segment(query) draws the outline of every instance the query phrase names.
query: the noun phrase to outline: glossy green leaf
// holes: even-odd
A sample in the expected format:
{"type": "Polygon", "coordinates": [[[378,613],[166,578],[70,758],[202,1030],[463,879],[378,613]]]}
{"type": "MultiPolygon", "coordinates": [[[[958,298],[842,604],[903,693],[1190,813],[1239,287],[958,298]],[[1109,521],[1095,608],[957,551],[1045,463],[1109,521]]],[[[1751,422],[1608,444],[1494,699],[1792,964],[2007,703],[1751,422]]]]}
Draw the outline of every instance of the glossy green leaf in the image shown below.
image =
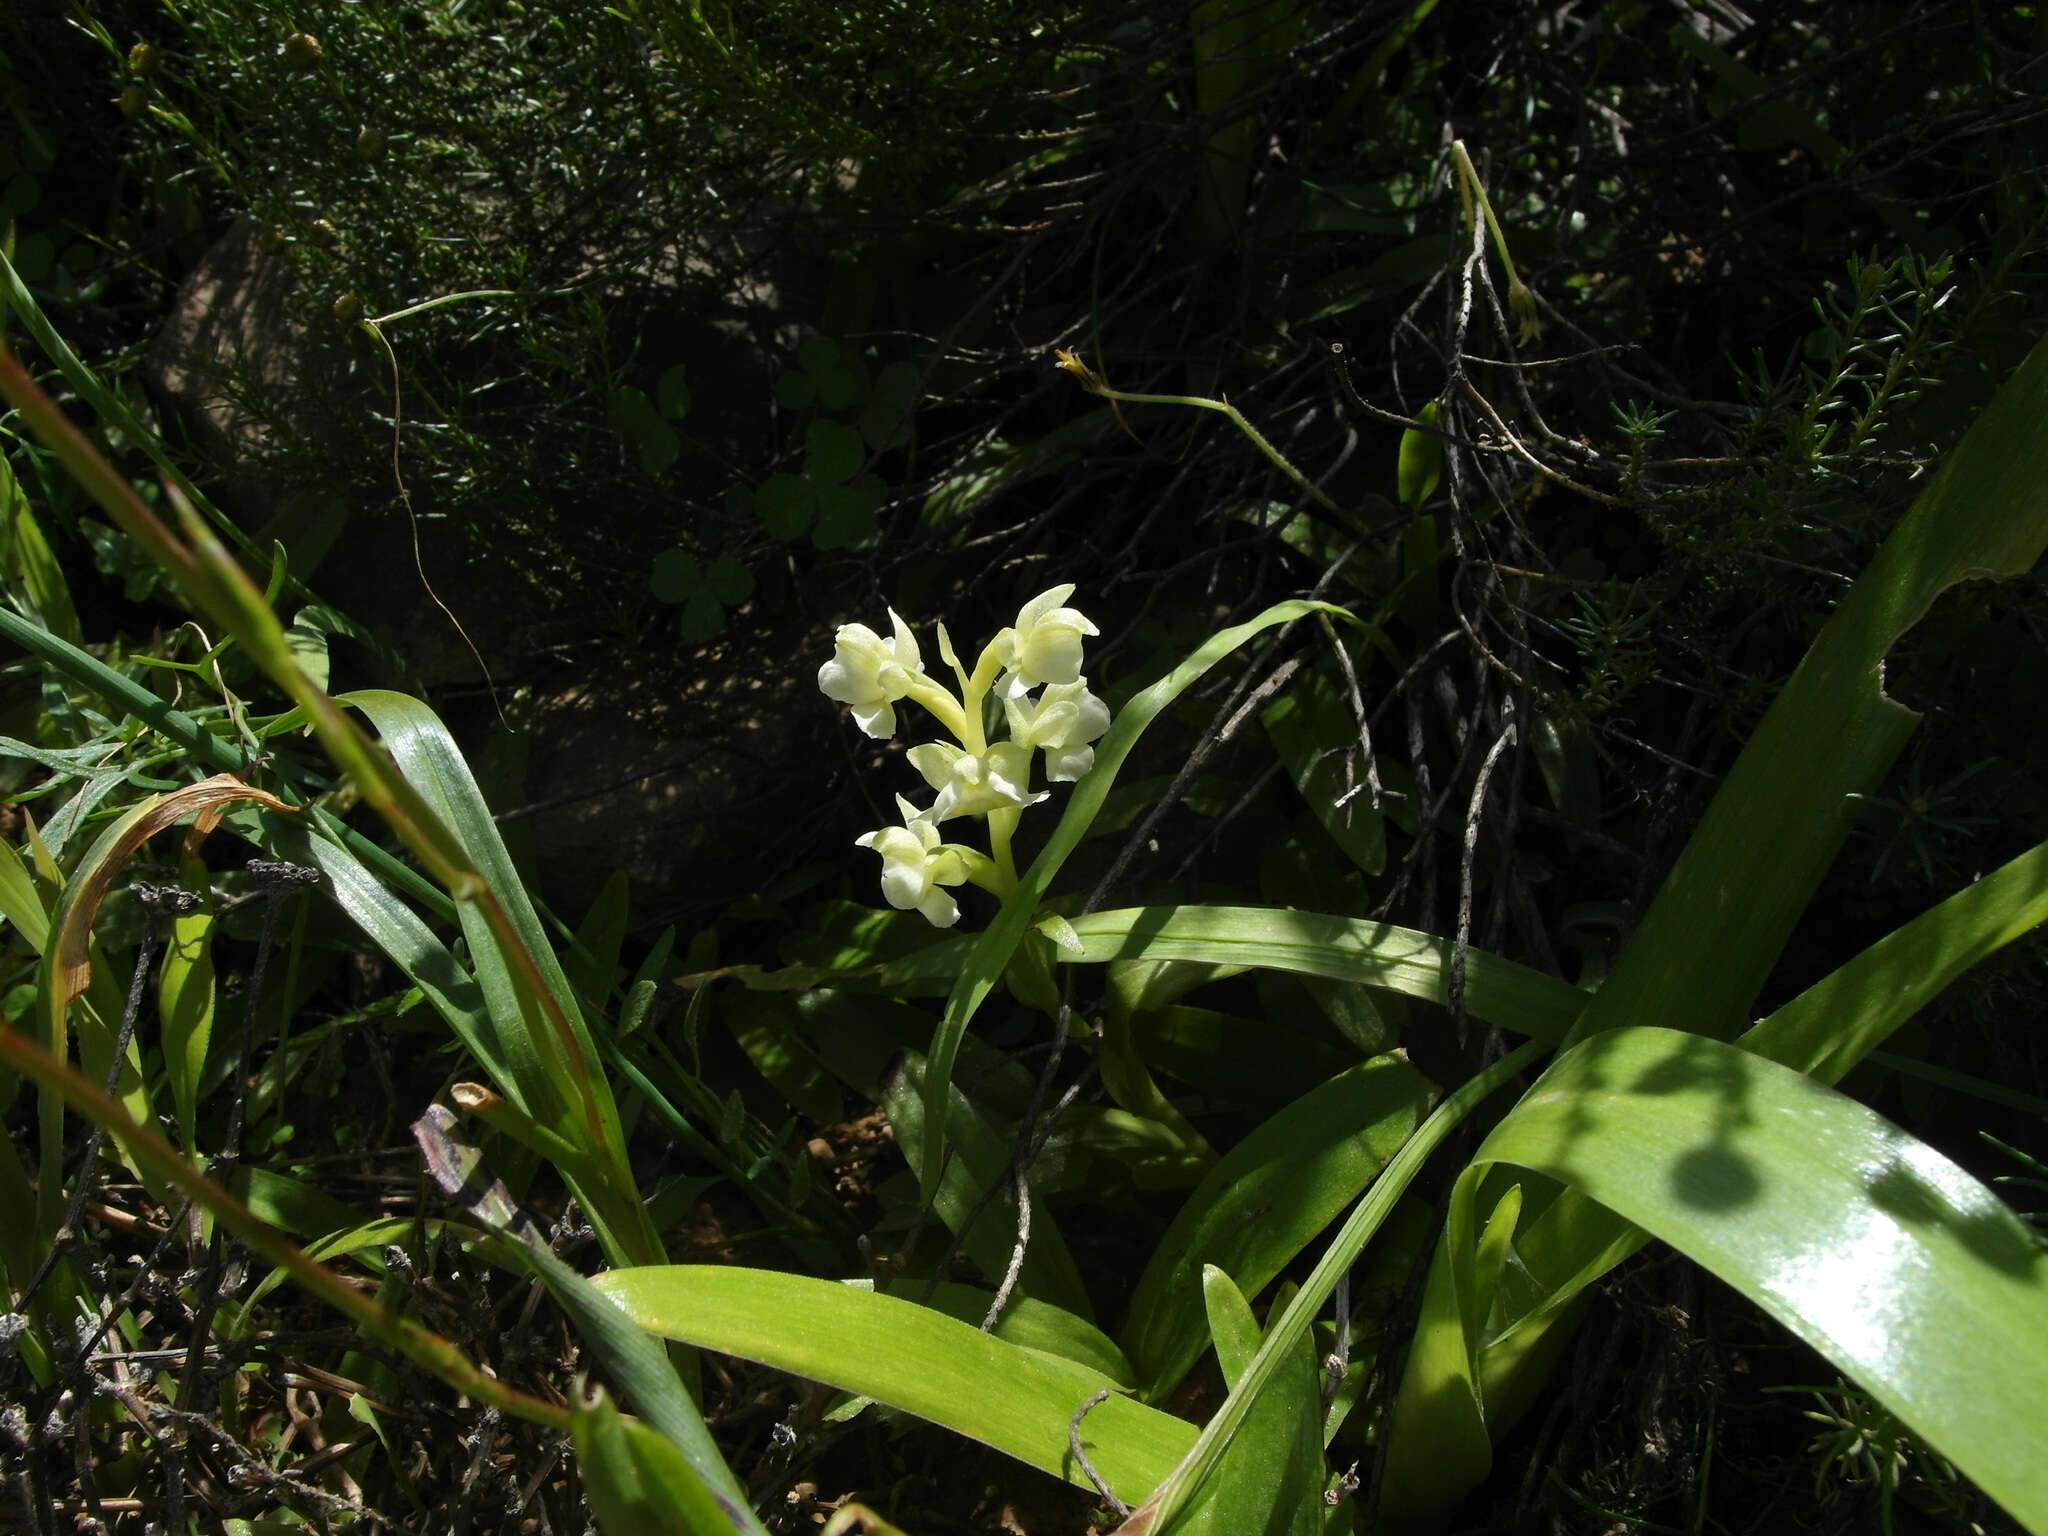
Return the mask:
{"type": "MultiPolygon", "coordinates": [[[[1095,913],[1071,921],[1084,951],[1079,955],[1059,954],[1066,963],[1095,963],[1128,958],[1208,961],[1243,969],[1267,968],[1333,978],[1442,1003],[1447,999],[1451,944],[1415,930],[1357,919],[1285,909],[1189,905],[1125,909],[1095,913]]],[[[1560,1040],[1587,1003],[1587,995],[1562,980],[1472,948],[1466,956],[1466,1005],[1473,1015],[1539,1040],[1560,1040]]]]}
{"type": "Polygon", "coordinates": [[[1565,1053],[1481,1146],[1473,1165],[1506,1162],[1557,1178],[1681,1251],[1747,1295],[1866,1390],[2032,1531],[2048,1530],[2048,1461],[2038,1453],[2043,1383],[2048,1381],[2048,1250],[1995,1195],[1949,1160],[1849,1098],[1740,1048],[1676,1031],[1641,1027],[1605,1032],[1565,1053]]]}
{"type": "Polygon", "coordinates": [[[1889,934],[1750,1029],[1741,1039],[1743,1047],[1831,1085],[1970,967],[2048,920],[2048,843],[2043,843],[2005,864],[1889,934]]]}
{"type": "MultiPolygon", "coordinates": [[[[2043,341],[2000,390],[1836,609],[1731,770],[1638,930],[1570,1037],[1648,1019],[1713,1038],[1731,1037],[1746,1025],[1749,1006],[1855,819],[1855,795],[1875,788],[1918,719],[1881,692],[1883,657],[1944,589],[1968,578],[2025,571],[2048,543],[2048,436],[2038,429],[2048,405],[2048,341],[2043,341]]],[[[2039,916],[2041,864],[2030,854],[1901,930],[1804,995],[1746,1041],[1801,1067],[1837,1076],[1971,961],[2023,929],[2039,916]]],[[[1516,1238],[1526,1288],[1480,1353],[1457,1366],[1486,1401],[1485,1421],[1497,1435],[1534,1399],[1585,1288],[1644,1241],[1620,1216],[1567,1188],[1516,1238]]],[[[1425,1410],[1457,1399],[1404,1383],[1388,1452],[1388,1498],[1454,1499],[1465,1486],[1446,1464],[1444,1447],[1465,1432],[1462,1410],[1440,1421],[1425,1410]]],[[[1432,1291],[1457,1268],[1435,1266],[1432,1291]]]]}
{"type": "Polygon", "coordinates": [[[1427,1110],[1433,1093],[1427,1081],[1404,1061],[1386,1056],[1348,1069],[1253,1130],[1208,1172],[1155,1247],[1133,1293],[1122,1341],[1148,1401],[1157,1401],[1172,1391],[1209,1342],[1201,1279],[1205,1268],[1218,1268],[1245,1294],[1256,1295],[1350,1204],[1409,1137],[1427,1110]]]}
{"type": "MultiPolygon", "coordinates": [[[[1072,1483],[1087,1485],[1068,1448],[1068,1422],[1093,1393],[1116,1384],[1100,1371],[1014,1344],[910,1301],[804,1276],[727,1266],[667,1265],[615,1270],[591,1282],[636,1322],[655,1333],[757,1362],[866,1397],[936,1423],[1072,1483]]],[[[1088,1457],[1122,1498],[1134,1501],[1166,1474],[1196,1438],[1192,1425],[1114,1394],[1090,1412],[1081,1431],[1088,1457]]]]}
{"type": "Polygon", "coordinates": [[[525,1100],[525,1084],[541,1074],[519,1036],[502,1040],[479,987],[468,971],[422,919],[348,849],[320,828],[312,832],[297,826],[272,829],[271,844],[280,855],[321,870],[321,891],[408,977],[502,1093],[531,1112],[525,1100]]]}

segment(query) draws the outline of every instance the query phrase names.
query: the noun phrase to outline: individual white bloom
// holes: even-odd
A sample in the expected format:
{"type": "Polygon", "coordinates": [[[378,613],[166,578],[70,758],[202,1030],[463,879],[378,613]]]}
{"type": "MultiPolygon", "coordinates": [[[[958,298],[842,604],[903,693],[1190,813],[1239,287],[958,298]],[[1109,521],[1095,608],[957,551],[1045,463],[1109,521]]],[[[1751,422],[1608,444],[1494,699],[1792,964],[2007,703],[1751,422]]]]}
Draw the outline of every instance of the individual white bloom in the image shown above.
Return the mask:
{"type": "Polygon", "coordinates": [[[1000,808],[1023,808],[1048,797],[1045,791],[1033,796],[1028,789],[1032,747],[1014,742],[1000,742],[978,757],[950,744],[932,743],[910,749],[906,757],[938,794],[929,816],[934,822],[960,816],[979,816],[1000,808]]]}
{"type": "Polygon", "coordinates": [[[1112,717],[1109,707],[1088,689],[1084,678],[1070,683],[1048,683],[1036,701],[1028,697],[1004,699],[1011,740],[1027,751],[1042,749],[1045,753],[1047,779],[1056,782],[1072,782],[1084,776],[1093,765],[1094,750],[1091,744],[1107,731],[1112,717]]]}
{"type": "Polygon", "coordinates": [[[943,844],[936,824],[899,795],[896,800],[905,825],[880,829],[856,839],[856,845],[875,849],[883,859],[882,888],[885,898],[894,908],[919,911],[933,926],[950,927],[959,920],[958,906],[942,887],[965,883],[969,871],[960,851],[943,844]]]}
{"type": "Polygon", "coordinates": [[[992,643],[998,659],[1006,672],[999,691],[1005,699],[1017,697],[1043,683],[1070,684],[1081,680],[1082,637],[1100,634],[1096,626],[1077,610],[1061,606],[1076,588],[1070,582],[1046,591],[1023,606],[1014,627],[1000,631],[992,643]]]}
{"type": "Polygon", "coordinates": [[[910,693],[923,669],[916,639],[903,619],[890,608],[894,636],[887,641],[863,624],[845,624],[837,630],[834,657],[821,667],[818,676],[819,688],[830,698],[849,705],[857,725],[872,738],[886,739],[894,735],[896,724],[893,703],[910,693]]]}

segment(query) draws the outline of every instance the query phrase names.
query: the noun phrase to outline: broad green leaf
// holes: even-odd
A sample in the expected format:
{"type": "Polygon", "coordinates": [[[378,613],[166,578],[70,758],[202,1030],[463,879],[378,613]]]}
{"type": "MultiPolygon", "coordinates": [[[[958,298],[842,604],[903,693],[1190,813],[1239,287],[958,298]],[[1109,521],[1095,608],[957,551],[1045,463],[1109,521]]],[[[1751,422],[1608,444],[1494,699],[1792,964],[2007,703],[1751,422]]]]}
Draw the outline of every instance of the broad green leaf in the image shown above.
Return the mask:
{"type": "MultiPolygon", "coordinates": [[[[1079,1486],[1087,1485],[1067,1446],[1068,1421],[1094,1393],[1116,1384],[1100,1371],[1011,1343],[907,1300],[802,1276],[728,1266],[666,1265],[614,1270],[591,1283],[641,1326],[666,1337],[731,1354],[869,1398],[943,1426],[1079,1486]]],[[[1126,1501],[1140,1497],[1168,1472],[1196,1438],[1192,1425],[1114,1394],[1091,1411],[1082,1426],[1082,1441],[1092,1463],[1126,1501]]]]}
{"type": "MultiPolygon", "coordinates": [[[[1227,1448],[1210,1479],[1177,1529],[1192,1536],[1211,1531],[1217,1536],[1316,1536],[1323,1522],[1323,1467],[1318,1378],[1308,1335],[1301,1336],[1288,1351],[1227,1448]]],[[[1206,1265],[1199,1276],[1208,1321],[1227,1386],[1236,1387],[1245,1377],[1261,1343],[1261,1330],[1244,1296],[1221,1269],[1206,1265]]]]}
{"type": "Polygon", "coordinates": [[[1385,1165],[1421,1121],[1432,1096],[1430,1084],[1402,1060],[1384,1057],[1350,1068],[1253,1130],[1207,1173],[1159,1242],[1137,1283],[1122,1340],[1148,1401],[1157,1401],[1172,1391],[1209,1342],[1200,1280],[1205,1268],[1217,1267],[1245,1294],[1256,1295],[1350,1204],[1385,1165]]]}
{"type": "Polygon", "coordinates": [[[793,1027],[795,1007],[787,994],[748,993],[731,1000],[719,1013],[753,1065],[795,1111],[816,1125],[831,1125],[844,1116],[843,1100],[823,1064],[793,1027]]]}
{"type": "Polygon", "coordinates": [[[657,383],[656,400],[663,415],[671,419],[679,419],[688,414],[692,404],[692,395],[688,382],[686,365],[679,363],[664,371],[657,383]]]}
{"type": "Polygon", "coordinates": [[[423,920],[347,848],[320,827],[314,835],[297,827],[272,830],[270,842],[280,855],[322,870],[322,890],[420,991],[502,1093],[531,1112],[525,1100],[525,1084],[541,1075],[521,1034],[502,1040],[476,981],[423,920]]]}
{"type": "Polygon", "coordinates": [[[1684,1253],[1748,1296],[1850,1377],[2032,1531],[2048,1530],[2048,1462],[2038,1452],[2043,1383],[2048,1381],[2048,1249],[1997,1197],[1952,1162],[1851,1099],[1738,1047],[1666,1029],[1639,1027],[1605,1032],[1564,1053],[1479,1149],[1465,1179],[1489,1162],[1511,1163],[1558,1179],[1684,1253]]]}
{"type": "MultiPolygon", "coordinates": [[[[1440,1003],[1446,1002],[1452,947],[1447,941],[1414,930],[1338,916],[1283,909],[1189,905],[1122,909],[1072,919],[1072,930],[1083,946],[1082,955],[1059,954],[1066,963],[1093,963],[1130,958],[1208,961],[1241,969],[1268,968],[1347,981],[1440,1003]]],[[[1559,1041],[1588,1003],[1587,995],[1560,979],[1471,948],[1466,957],[1466,1005],[1473,1015],[1547,1043],[1559,1041]]]]}
{"type": "Polygon", "coordinates": [[[300,612],[285,631],[285,641],[296,664],[320,689],[324,690],[329,686],[330,666],[327,629],[311,618],[305,610],[300,612]]]}
{"type": "MultiPolygon", "coordinates": [[[[992,1331],[993,1336],[1008,1343],[1079,1364],[1102,1373],[1125,1390],[1136,1384],[1132,1366],[1114,1342],[1088,1321],[1055,1305],[1024,1295],[1013,1295],[1006,1303],[992,1331]]],[[[933,1289],[927,1280],[913,1278],[898,1282],[890,1293],[979,1328],[996,1294],[983,1288],[942,1281],[933,1289]]],[[[854,1289],[873,1289],[872,1282],[846,1281],[854,1289]]]]}
{"type": "Polygon", "coordinates": [[[705,587],[717,601],[727,607],[736,607],[746,602],[755,591],[755,578],[750,568],[733,555],[725,554],[716,558],[704,573],[705,587]]]}
{"type": "Polygon", "coordinates": [[[1305,670],[1296,677],[1284,696],[1261,713],[1261,721],[1287,769],[1290,780],[1338,848],[1369,876],[1384,870],[1386,851],[1383,817],[1373,805],[1363,778],[1357,776],[1359,752],[1358,727],[1335,685],[1321,673],[1305,670]]]}
{"type": "Polygon", "coordinates": [[[874,537],[879,531],[877,512],[881,499],[879,489],[869,482],[871,477],[864,476],[849,485],[829,485],[818,487],[816,494],[818,517],[811,536],[818,549],[828,550],[851,547],[874,537]]]}
{"type": "Polygon", "coordinates": [[[1776,1011],[1741,1037],[1743,1047],[1830,1084],[1839,1082],[1846,1072],[1970,967],[2048,920],[2048,844],[2043,842],[1898,928],[1776,1011]]]}
{"type": "Polygon", "coordinates": [[[928,1202],[943,1164],[947,1091],[961,1034],[1007,967],[1064,863],[1083,840],[1135,744],[1152,720],[1185,690],[1246,641],[1271,628],[1320,612],[1356,624],[1356,616],[1327,604],[1298,600],[1273,605],[1246,623],[1220,631],[1163,678],[1130,699],[1096,747],[1094,767],[1073,789],[1059,823],[988,929],[977,939],[948,996],[944,1018],[934,1035],[925,1085],[926,1103],[920,1198],[928,1202]]]}
{"type": "MultiPolygon", "coordinates": [[[[362,1212],[314,1184],[273,1169],[245,1165],[235,1167],[227,1186],[256,1215],[281,1230],[304,1239],[320,1239],[336,1233],[372,1225],[362,1212]]],[[[411,1218],[404,1218],[394,1236],[385,1236],[384,1242],[403,1241],[412,1237],[411,1218]]],[[[373,1270],[383,1270],[381,1259],[372,1254],[365,1260],[373,1270]]],[[[288,1279],[288,1271],[272,1270],[270,1274],[288,1279]]],[[[346,1250],[336,1248],[312,1256],[317,1257],[346,1250]]]]}

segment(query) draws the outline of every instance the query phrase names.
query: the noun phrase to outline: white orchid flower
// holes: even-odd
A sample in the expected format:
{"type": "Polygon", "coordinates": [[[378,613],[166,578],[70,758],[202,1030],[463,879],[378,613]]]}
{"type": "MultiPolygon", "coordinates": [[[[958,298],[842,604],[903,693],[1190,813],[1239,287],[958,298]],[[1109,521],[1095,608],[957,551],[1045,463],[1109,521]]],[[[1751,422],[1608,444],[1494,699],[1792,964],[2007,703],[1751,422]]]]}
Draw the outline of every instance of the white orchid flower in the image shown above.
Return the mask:
{"type": "Polygon", "coordinates": [[[906,757],[938,794],[928,817],[935,822],[959,816],[980,816],[997,809],[1020,809],[1048,798],[1045,792],[1033,795],[1028,789],[1032,747],[1014,742],[1000,742],[977,756],[951,744],[931,743],[910,749],[906,757]]]}
{"type": "Polygon", "coordinates": [[[894,636],[887,641],[863,624],[845,624],[837,630],[834,657],[821,667],[818,676],[819,688],[830,698],[849,705],[857,726],[872,738],[889,739],[897,728],[893,703],[911,693],[922,679],[922,660],[916,640],[905,621],[892,609],[888,610],[894,636]]]}
{"type": "Polygon", "coordinates": [[[1067,683],[1048,683],[1036,701],[1028,697],[1005,698],[1004,704],[1012,745],[1021,745],[1025,752],[1044,750],[1047,778],[1054,782],[1075,782],[1093,767],[1094,750],[1091,744],[1106,732],[1113,718],[1109,706],[1087,689],[1085,678],[1067,683]]]}
{"type": "Polygon", "coordinates": [[[875,849],[883,858],[882,889],[886,900],[896,909],[918,911],[936,927],[951,927],[960,917],[956,901],[941,887],[961,885],[969,879],[969,867],[962,850],[943,844],[935,822],[899,795],[896,802],[905,824],[880,829],[856,839],[856,845],[875,849]]]}
{"type": "Polygon", "coordinates": [[[1001,631],[991,644],[1005,672],[999,691],[1004,699],[1016,698],[1042,683],[1071,684],[1081,680],[1082,637],[1100,634],[1096,626],[1077,610],[1061,606],[1076,588],[1071,582],[1052,588],[1029,601],[1019,612],[1016,626],[1001,631]]]}

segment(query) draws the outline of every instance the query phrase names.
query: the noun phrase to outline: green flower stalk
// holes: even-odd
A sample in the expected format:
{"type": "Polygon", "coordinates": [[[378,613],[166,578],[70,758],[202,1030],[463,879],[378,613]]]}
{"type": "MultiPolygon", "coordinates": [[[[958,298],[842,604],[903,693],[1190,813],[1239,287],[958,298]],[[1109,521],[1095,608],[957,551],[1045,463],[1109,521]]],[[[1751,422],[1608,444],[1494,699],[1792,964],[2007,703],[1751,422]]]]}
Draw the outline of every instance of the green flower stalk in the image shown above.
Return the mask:
{"type": "Polygon", "coordinates": [[[1089,689],[1082,671],[1084,639],[1100,632],[1084,614],[1065,605],[1075,586],[1065,583],[1036,596],[985,646],[971,672],[962,664],[943,625],[937,626],[938,654],[959,680],[957,694],[925,671],[920,647],[908,624],[891,609],[889,639],[860,623],[840,626],[833,656],[818,672],[821,692],[848,707],[858,728],[874,739],[892,739],[897,728],[895,704],[907,700],[921,705],[955,740],[914,746],[907,755],[936,798],[923,810],[897,795],[902,824],[866,833],[855,842],[881,855],[883,897],[900,910],[918,910],[937,927],[953,926],[960,911],[946,888],[971,883],[1005,899],[1018,885],[1011,842],[1021,811],[1050,797],[1029,787],[1034,758],[1040,753],[1050,782],[1075,782],[1092,768],[1095,742],[1110,728],[1111,712],[1089,689]],[[976,817],[988,823],[988,852],[941,839],[939,822],[976,817]],[[991,715],[1009,738],[990,741],[991,715]],[[1002,708],[986,708],[992,695],[1002,708]]]}

